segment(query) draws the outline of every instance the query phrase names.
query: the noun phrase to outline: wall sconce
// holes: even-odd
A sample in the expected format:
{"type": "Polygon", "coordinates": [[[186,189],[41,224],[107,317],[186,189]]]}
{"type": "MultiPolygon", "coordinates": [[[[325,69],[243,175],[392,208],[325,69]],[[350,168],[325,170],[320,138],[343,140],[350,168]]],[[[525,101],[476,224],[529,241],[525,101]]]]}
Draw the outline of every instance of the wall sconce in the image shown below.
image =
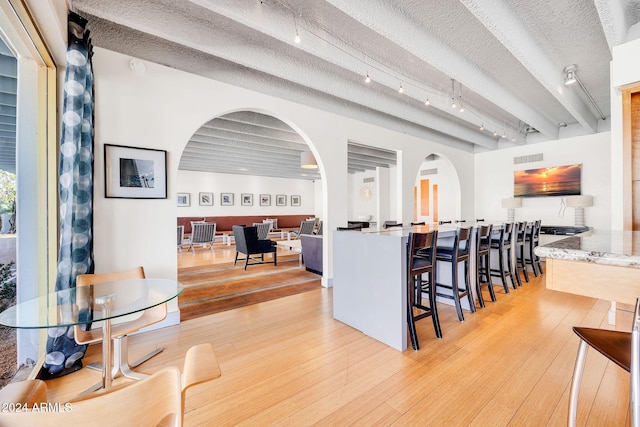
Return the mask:
{"type": "Polygon", "coordinates": [[[503,198],[502,201],[502,207],[508,209],[507,214],[507,218],[508,222],[515,222],[515,208],[519,208],[522,207],[522,198],[503,198]]]}
{"type": "Polygon", "coordinates": [[[318,167],[316,160],[312,152],[310,151],[305,151],[301,153],[301,167],[307,169],[317,169],[318,167]]]}
{"type": "Polygon", "coordinates": [[[574,207],[575,222],[575,226],[585,226],[584,213],[584,207],[588,207],[593,206],[593,197],[589,195],[578,195],[574,196],[568,196],[566,199],[567,207],[574,207]]]}

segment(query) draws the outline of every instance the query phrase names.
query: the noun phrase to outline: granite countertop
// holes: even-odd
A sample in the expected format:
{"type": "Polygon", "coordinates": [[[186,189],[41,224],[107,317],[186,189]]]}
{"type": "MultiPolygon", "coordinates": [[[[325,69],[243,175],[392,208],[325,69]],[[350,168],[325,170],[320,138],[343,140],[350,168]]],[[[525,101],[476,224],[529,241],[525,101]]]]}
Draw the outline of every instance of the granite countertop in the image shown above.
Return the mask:
{"type": "Polygon", "coordinates": [[[539,246],[534,250],[538,256],[546,258],[594,263],[608,265],[636,268],[640,268],[640,232],[633,231],[592,230],[587,232],[572,236],[544,245],[539,246]]]}

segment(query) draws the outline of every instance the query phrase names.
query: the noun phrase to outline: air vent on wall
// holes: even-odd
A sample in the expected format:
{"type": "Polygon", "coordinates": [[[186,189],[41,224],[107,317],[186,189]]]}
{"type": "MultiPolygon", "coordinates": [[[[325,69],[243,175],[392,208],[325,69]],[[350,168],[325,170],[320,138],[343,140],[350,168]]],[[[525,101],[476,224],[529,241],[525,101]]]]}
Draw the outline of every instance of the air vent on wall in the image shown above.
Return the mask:
{"type": "Polygon", "coordinates": [[[539,154],[534,154],[516,157],[513,158],[513,160],[514,164],[518,164],[534,162],[541,161],[543,160],[543,153],[537,153],[539,154]]]}
{"type": "Polygon", "coordinates": [[[375,181],[375,178],[373,177],[369,177],[367,178],[363,178],[363,183],[371,183],[375,181]]]}
{"type": "Polygon", "coordinates": [[[421,170],[420,172],[421,176],[430,175],[435,175],[438,173],[438,169],[437,168],[433,168],[431,169],[421,170]]]}

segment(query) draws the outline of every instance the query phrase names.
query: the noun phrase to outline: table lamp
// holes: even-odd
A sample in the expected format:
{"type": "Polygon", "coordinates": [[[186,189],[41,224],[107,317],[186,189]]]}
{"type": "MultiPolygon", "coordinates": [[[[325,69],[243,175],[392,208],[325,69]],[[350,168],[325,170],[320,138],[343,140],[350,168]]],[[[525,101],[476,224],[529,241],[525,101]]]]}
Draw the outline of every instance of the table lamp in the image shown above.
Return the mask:
{"type": "Polygon", "coordinates": [[[588,207],[593,206],[593,197],[589,195],[577,195],[573,196],[568,196],[566,199],[567,207],[571,207],[575,208],[574,210],[575,220],[575,226],[585,226],[584,213],[584,207],[588,207]]]}
{"type": "Polygon", "coordinates": [[[515,221],[515,208],[519,208],[522,207],[522,198],[503,198],[502,201],[502,207],[507,209],[507,219],[510,223],[515,221]]]}

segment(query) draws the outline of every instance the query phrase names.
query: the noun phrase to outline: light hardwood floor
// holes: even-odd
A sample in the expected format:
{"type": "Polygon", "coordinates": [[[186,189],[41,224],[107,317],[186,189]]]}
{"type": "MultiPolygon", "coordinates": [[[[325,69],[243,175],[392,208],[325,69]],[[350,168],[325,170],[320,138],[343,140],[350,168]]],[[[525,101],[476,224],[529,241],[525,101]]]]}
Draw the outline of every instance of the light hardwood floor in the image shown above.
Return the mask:
{"type": "MultiPolygon", "coordinates": [[[[131,360],[157,346],[165,347],[165,351],[140,367],[141,372],[152,373],[167,365],[182,366],[184,355],[189,345],[211,342],[221,365],[222,378],[192,388],[187,397],[186,426],[279,425],[342,425],[525,426],[566,426],[569,389],[578,341],[571,328],[576,324],[607,328],[608,302],[546,290],[543,279],[535,279],[509,294],[499,293],[497,302],[466,316],[465,322],[459,322],[452,307],[439,304],[443,334],[441,341],[435,338],[430,318],[417,322],[421,351],[398,352],[333,319],[332,314],[332,290],[326,288],[183,322],[179,325],[129,337],[131,360]]],[[[578,425],[628,426],[628,374],[595,352],[589,351],[580,396],[578,425]]],[[[49,382],[51,401],[64,401],[99,379],[99,372],[84,370],[49,382]]],[[[618,329],[629,330],[631,313],[618,311],[618,329]]],[[[86,361],[99,359],[99,346],[91,346],[86,361]]]]}

